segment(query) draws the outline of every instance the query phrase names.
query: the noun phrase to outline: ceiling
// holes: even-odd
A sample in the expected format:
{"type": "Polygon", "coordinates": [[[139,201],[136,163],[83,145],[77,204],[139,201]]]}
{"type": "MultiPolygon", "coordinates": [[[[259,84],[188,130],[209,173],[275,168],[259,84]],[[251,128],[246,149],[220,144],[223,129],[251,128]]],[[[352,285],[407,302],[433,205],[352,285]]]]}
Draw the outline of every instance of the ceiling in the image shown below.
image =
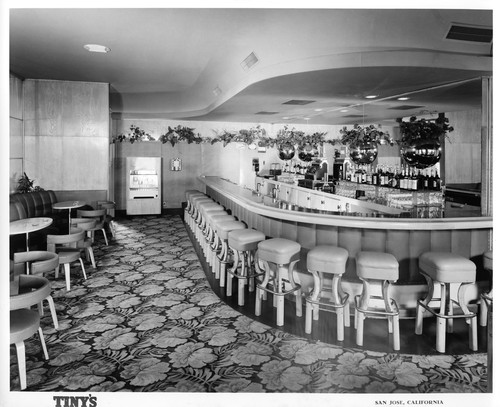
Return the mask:
{"type": "Polygon", "coordinates": [[[492,76],[492,40],[487,38],[482,41],[446,38],[452,25],[464,27],[475,35],[493,27],[492,10],[383,9],[226,9],[222,8],[96,9],[32,9],[10,9],[10,71],[23,78],[99,82],[110,83],[110,107],[114,118],[143,118],[262,123],[350,124],[365,121],[381,122],[411,115],[479,109],[481,105],[481,76],[492,76]],[[109,53],[90,53],[82,47],[86,44],[100,44],[111,48],[109,53]],[[253,59],[254,65],[244,63],[246,59],[253,59]],[[365,99],[369,95],[376,95],[375,99],[365,99]],[[396,100],[405,95],[409,100],[396,100]]]}

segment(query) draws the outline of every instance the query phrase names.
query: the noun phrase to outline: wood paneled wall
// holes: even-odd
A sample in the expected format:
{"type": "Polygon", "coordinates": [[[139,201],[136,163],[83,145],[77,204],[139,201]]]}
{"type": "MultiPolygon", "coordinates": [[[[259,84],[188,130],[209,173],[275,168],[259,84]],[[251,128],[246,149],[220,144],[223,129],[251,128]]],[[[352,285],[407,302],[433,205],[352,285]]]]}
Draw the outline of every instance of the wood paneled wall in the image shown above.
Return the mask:
{"type": "Polygon", "coordinates": [[[481,182],[481,109],[478,110],[447,113],[450,125],[454,127],[454,131],[450,133],[448,138],[445,142],[445,179],[447,184],[464,183],[477,183],[481,182]]]}
{"type": "Polygon", "coordinates": [[[35,184],[56,191],[79,191],[84,195],[86,190],[94,196],[106,198],[109,185],[108,171],[109,163],[109,84],[98,83],[38,80],[25,80],[24,86],[24,168],[28,176],[36,180],[35,184]]]}
{"type": "Polygon", "coordinates": [[[15,192],[18,180],[21,176],[23,172],[24,141],[23,134],[23,80],[11,74],[10,73],[9,80],[10,106],[9,121],[10,126],[9,177],[9,193],[15,192]]]}

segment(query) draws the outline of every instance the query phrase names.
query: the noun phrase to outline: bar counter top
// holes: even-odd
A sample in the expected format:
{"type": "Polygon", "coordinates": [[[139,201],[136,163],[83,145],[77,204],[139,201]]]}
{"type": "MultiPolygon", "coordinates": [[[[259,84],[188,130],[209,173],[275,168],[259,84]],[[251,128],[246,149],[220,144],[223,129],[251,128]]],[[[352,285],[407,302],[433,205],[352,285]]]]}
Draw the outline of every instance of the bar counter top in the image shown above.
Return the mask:
{"type": "MultiPolygon", "coordinates": [[[[407,213],[370,213],[355,211],[350,212],[342,211],[334,211],[315,209],[310,209],[278,200],[266,195],[258,193],[251,189],[243,187],[229,180],[213,176],[204,176],[199,179],[208,187],[229,198],[244,208],[260,215],[290,221],[320,225],[331,226],[376,229],[413,230],[454,230],[477,229],[488,229],[493,227],[493,221],[492,217],[479,216],[475,217],[466,216],[462,217],[447,217],[439,218],[428,219],[424,218],[413,218],[407,213]]],[[[354,204],[361,203],[356,200],[342,197],[342,199],[354,204]]],[[[324,196],[332,196],[326,192],[324,196]]]]}
{"type": "MultiPolygon", "coordinates": [[[[482,259],[483,253],[491,248],[493,223],[491,217],[434,218],[401,218],[399,212],[374,215],[366,212],[373,212],[377,206],[368,202],[366,206],[357,206],[356,212],[328,212],[299,209],[293,205],[276,200],[268,196],[238,185],[228,180],[213,176],[204,176],[199,179],[206,185],[206,193],[249,227],[263,232],[267,237],[288,239],[298,242],[301,246],[301,260],[298,264],[297,275],[304,292],[308,292],[312,287],[312,278],[307,269],[306,263],[307,251],[319,245],[331,245],[345,248],[349,254],[342,282],[344,290],[350,294],[350,301],[360,292],[361,283],[356,274],[356,254],[362,251],[384,252],[393,254],[399,263],[399,278],[396,284],[397,288],[393,293],[404,314],[411,317],[414,313],[417,299],[424,296],[427,287],[419,269],[418,260],[420,255],[429,250],[455,253],[470,259],[476,264],[478,285],[486,280],[482,259]]],[[[311,195],[310,201],[325,202],[331,194],[309,190],[311,195]]],[[[283,184],[279,196],[290,196],[292,202],[297,201],[296,190],[291,191],[283,184]]],[[[467,300],[476,301],[481,288],[477,286],[467,290],[467,300]]],[[[355,208],[356,199],[338,197],[341,206],[352,202],[351,208],[355,208]]],[[[334,196],[332,207],[336,208],[337,200],[334,196]]]]}

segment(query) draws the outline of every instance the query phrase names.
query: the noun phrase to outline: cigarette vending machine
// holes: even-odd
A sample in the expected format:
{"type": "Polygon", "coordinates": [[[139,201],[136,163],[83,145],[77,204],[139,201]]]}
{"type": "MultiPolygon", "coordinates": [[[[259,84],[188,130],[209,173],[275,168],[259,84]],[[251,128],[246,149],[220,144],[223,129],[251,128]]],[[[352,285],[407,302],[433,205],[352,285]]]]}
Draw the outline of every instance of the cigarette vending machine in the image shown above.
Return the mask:
{"type": "Polygon", "coordinates": [[[126,211],[128,215],[161,214],[162,203],[161,184],[161,157],[127,157],[126,165],[127,189],[126,211]]]}

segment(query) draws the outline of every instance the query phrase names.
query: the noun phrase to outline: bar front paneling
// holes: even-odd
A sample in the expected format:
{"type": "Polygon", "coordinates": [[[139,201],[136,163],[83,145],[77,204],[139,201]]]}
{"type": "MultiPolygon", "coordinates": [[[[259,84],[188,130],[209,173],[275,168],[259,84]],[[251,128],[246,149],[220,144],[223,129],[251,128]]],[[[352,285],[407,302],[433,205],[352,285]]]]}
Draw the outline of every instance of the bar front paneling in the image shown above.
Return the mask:
{"type": "MultiPolygon", "coordinates": [[[[374,251],[392,253],[399,262],[400,275],[394,295],[398,297],[402,308],[406,309],[407,315],[412,313],[417,299],[424,293],[426,288],[418,267],[418,258],[423,252],[431,250],[450,251],[467,257],[474,261],[478,268],[478,278],[481,286],[483,275],[481,256],[488,248],[488,236],[492,227],[492,219],[483,217],[462,219],[430,219],[374,218],[359,218],[355,216],[339,216],[300,212],[266,206],[254,192],[215,177],[202,177],[208,195],[231,211],[231,213],[250,227],[261,231],[269,237],[279,237],[294,240],[301,244],[302,250],[298,273],[300,281],[306,293],[312,285],[312,279],[305,266],[305,260],[308,250],[318,245],[337,245],[348,250],[349,255],[343,280],[346,291],[356,295],[360,290],[360,282],[356,274],[355,255],[361,251],[374,251]]],[[[477,294],[477,289],[466,292],[471,297],[477,294]]]]}

